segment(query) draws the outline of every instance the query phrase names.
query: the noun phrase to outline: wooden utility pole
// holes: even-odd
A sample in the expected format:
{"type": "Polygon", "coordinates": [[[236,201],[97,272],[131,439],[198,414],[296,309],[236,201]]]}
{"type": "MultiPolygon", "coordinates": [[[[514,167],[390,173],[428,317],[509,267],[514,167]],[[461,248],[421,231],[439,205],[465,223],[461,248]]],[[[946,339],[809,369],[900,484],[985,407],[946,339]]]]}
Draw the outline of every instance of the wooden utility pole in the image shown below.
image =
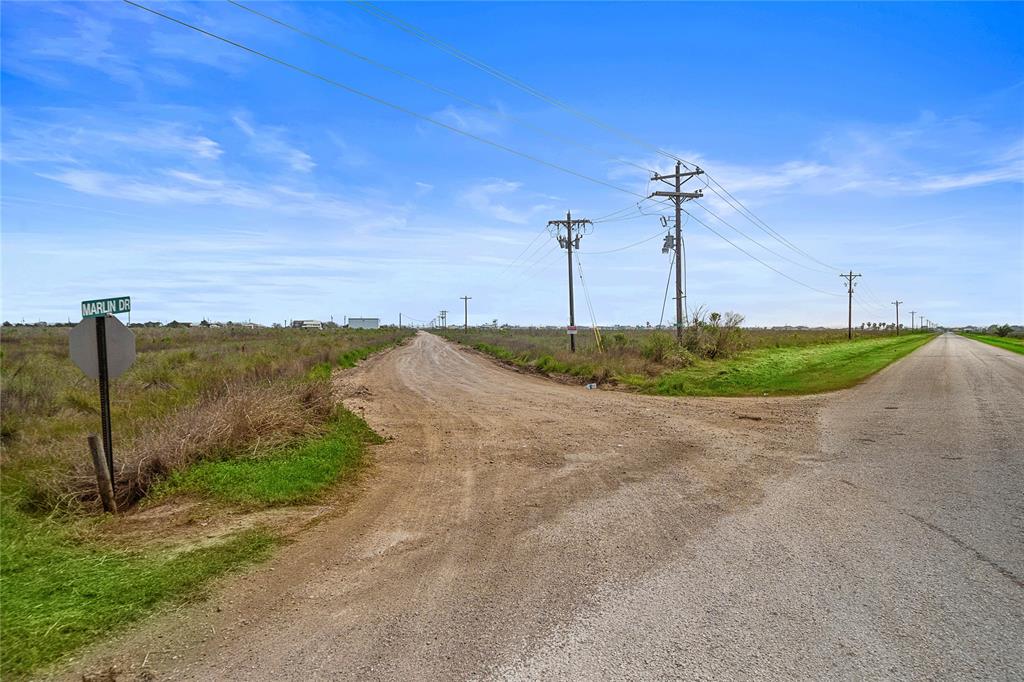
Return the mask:
{"type": "Polygon", "coordinates": [[[915,315],[916,311],[909,311],[912,316],[912,322],[911,331],[915,331],[915,315]]]}
{"type": "Polygon", "coordinates": [[[585,229],[587,225],[592,225],[592,221],[585,219],[572,219],[571,212],[567,211],[566,220],[556,220],[548,221],[549,228],[553,227],[557,231],[555,235],[560,247],[567,250],[569,308],[569,324],[567,329],[570,339],[570,346],[571,352],[575,352],[576,348],[575,336],[576,337],[574,306],[573,279],[573,269],[572,252],[574,247],[578,249],[585,229]],[[560,227],[565,227],[567,233],[563,236],[560,232],[560,227]]]}
{"type": "Polygon", "coordinates": [[[893,302],[893,304],[896,308],[896,336],[898,336],[900,331],[899,318],[899,307],[903,302],[898,300],[893,302]]]}
{"type": "Polygon", "coordinates": [[[471,300],[471,297],[465,296],[460,297],[464,302],[464,332],[468,332],[468,300],[471,300]]]}
{"type": "Polygon", "coordinates": [[[858,273],[853,273],[852,270],[847,274],[840,274],[839,276],[847,280],[848,286],[848,340],[852,340],[852,296],[854,288],[854,280],[862,275],[858,273]]]}
{"type": "MultiPolygon", "coordinates": [[[[693,171],[683,171],[681,162],[676,162],[674,174],[661,175],[656,173],[652,177],[652,181],[662,181],[674,186],[674,191],[658,191],[651,193],[651,197],[658,196],[670,198],[675,205],[675,243],[677,249],[681,247],[682,241],[682,223],[681,218],[683,202],[703,197],[702,191],[688,192],[681,191],[682,183],[693,177],[704,173],[698,166],[693,171]]],[[[677,254],[675,267],[676,273],[676,329],[677,341],[682,342],[684,323],[684,302],[682,260],[677,254]]]]}

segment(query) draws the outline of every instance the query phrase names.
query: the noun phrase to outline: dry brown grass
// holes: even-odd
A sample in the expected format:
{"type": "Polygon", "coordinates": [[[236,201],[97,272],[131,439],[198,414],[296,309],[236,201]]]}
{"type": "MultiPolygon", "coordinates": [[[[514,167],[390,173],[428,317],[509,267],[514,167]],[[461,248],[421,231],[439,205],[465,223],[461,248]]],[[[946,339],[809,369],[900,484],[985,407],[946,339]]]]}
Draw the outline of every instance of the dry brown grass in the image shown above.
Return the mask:
{"type": "MultiPolygon", "coordinates": [[[[408,330],[269,330],[228,329],[135,329],[140,353],[135,365],[112,385],[116,485],[119,506],[125,507],[146,496],[156,481],[199,460],[253,455],[323,430],[331,414],[326,378],[333,366],[350,366],[353,356],[409,336],[408,330]]],[[[67,329],[6,329],[2,336],[0,421],[4,427],[0,450],[4,503],[45,514],[83,504],[97,508],[95,478],[85,442],[86,433],[99,431],[95,383],[84,378],[67,357],[67,329]]]]}
{"type": "MultiPolygon", "coordinates": [[[[200,460],[231,456],[244,452],[254,456],[293,441],[321,433],[334,408],[328,382],[293,383],[275,382],[257,386],[247,386],[240,390],[181,410],[148,426],[131,450],[119,454],[116,475],[117,502],[120,507],[129,505],[146,496],[155,482],[200,460]]],[[[67,487],[76,491],[80,500],[94,502],[96,495],[95,475],[89,463],[82,461],[75,467],[73,484],[67,487]]]]}

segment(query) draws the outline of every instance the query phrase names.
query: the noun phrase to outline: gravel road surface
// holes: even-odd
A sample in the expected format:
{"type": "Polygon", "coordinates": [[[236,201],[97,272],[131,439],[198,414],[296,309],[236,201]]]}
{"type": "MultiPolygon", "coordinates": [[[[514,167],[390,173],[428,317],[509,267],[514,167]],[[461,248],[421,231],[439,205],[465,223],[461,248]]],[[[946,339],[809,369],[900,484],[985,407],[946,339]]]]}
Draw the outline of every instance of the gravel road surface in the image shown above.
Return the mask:
{"type": "Polygon", "coordinates": [[[1023,678],[1024,661],[1024,357],[952,335],[941,337],[852,390],[824,396],[784,399],[667,399],[562,385],[501,367],[422,332],[413,341],[338,376],[338,393],[390,442],[374,450],[375,467],[347,506],[281,550],[276,558],[228,584],[209,600],[168,613],[84,656],[63,674],[72,678],[114,667],[122,680],[530,679],[1023,678]]]}

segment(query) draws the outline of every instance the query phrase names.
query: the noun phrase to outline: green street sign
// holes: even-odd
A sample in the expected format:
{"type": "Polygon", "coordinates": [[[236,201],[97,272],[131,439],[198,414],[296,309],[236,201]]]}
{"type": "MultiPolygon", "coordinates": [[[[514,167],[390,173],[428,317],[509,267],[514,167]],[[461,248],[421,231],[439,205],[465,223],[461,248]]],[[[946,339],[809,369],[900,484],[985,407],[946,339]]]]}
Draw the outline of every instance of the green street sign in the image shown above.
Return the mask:
{"type": "Polygon", "coordinates": [[[84,301],[81,304],[82,318],[98,317],[104,317],[108,315],[115,315],[131,311],[130,296],[84,301]]]}

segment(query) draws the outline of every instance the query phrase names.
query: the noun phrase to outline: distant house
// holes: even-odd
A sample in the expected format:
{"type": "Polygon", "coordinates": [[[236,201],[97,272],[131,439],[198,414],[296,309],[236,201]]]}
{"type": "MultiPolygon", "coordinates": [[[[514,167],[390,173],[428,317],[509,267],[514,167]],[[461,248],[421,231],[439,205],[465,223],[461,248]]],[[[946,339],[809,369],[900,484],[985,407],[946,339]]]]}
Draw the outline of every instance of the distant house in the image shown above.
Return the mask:
{"type": "Polygon", "coordinates": [[[348,319],[348,327],[354,329],[378,329],[380,325],[380,318],[356,318],[352,317],[348,319]]]}
{"type": "Polygon", "coordinates": [[[291,325],[293,328],[314,329],[323,329],[323,322],[316,320],[293,320],[291,325]]]}

